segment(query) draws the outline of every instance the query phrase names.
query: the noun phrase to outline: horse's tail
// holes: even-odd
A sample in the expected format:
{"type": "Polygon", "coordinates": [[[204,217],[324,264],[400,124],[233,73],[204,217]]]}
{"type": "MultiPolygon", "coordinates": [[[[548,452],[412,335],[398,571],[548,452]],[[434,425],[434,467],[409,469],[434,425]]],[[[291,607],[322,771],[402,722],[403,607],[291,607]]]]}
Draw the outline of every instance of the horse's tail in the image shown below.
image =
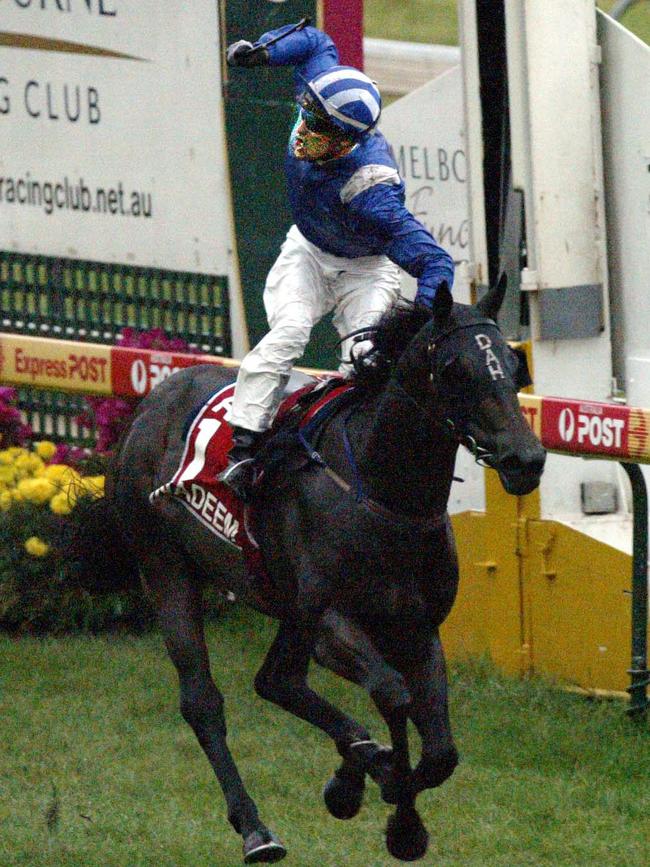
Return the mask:
{"type": "Polygon", "coordinates": [[[139,574],[137,562],[126,537],[120,526],[115,510],[108,499],[102,497],[94,500],[80,500],[70,516],[72,518],[62,545],[69,580],[91,593],[114,593],[138,586],[139,574]]]}

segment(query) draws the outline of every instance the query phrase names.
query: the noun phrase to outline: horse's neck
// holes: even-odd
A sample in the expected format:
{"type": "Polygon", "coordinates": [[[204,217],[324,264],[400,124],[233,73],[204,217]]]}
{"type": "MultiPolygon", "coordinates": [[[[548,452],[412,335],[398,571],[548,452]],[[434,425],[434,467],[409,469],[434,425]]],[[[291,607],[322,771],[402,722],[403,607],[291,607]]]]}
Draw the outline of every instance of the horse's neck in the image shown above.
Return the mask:
{"type": "Polygon", "coordinates": [[[357,460],[367,495],[398,512],[423,516],[442,513],[446,511],[452,480],[457,447],[397,383],[392,379],[376,400],[374,417],[357,460]]]}

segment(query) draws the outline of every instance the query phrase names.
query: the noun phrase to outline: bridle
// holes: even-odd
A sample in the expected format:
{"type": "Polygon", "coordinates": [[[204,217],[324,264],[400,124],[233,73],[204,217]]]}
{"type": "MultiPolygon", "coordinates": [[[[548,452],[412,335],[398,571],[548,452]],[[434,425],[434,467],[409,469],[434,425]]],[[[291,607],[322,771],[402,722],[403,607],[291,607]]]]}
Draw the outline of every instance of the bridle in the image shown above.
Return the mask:
{"type": "MultiPolygon", "coordinates": [[[[467,449],[479,466],[492,468],[491,462],[497,456],[478,444],[472,435],[462,430],[449,413],[442,418],[434,417],[434,423],[447,438],[467,449]]],[[[497,324],[491,318],[483,318],[472,322],[457,324],[439,334],[430,336],[427,347],[427,357],[430,382],[435,386],[439,386],[437,355],[440,345],[450,337],[465,329],[481,326],[487,326],[500,332],[497,324]]],[[[376,327],[371,326],[355,330],[344,337],[339,342],[352,338],[353,342],[350,352],[350,362],[358,363],[352,350],[355,344],[363,341],[372,340],[377,331],[376,327]]],[[[430,413],[406,389],[399,376],[394,379],[398,389],[411,404],[416,407],[422,416],[430,417],[430,413]]],[[[437,393],[441,390],[436,388],[437,393]]]]}
{"type": "MultiPolygon", "coordinates": [[[[489,462],[497,456],[493,453],[479,445],[471,434],[461,430],[449,413],[442,420],[434,419],[439,428],[456,443],[466,448],[479,466],[491,468],[492,464],[489,462]]],[[[439,386],[439,380],[437,376],[438,366],[436,356],[441,343],[461,330],[483,325],[499,331],[498,325],[492,319],[484,318],[470,323],[458,324],[438,335],[430,336],[427,348],[427,356],[430,382],[435,386],[439,386]]],[[[418,402],[409,395],[420,411],[424,412],[423,408],[419,406],[418,402]]],[[[408,395],[403,385],[399,383],[402,390],[408,395]]],[[[440,389],[436,387],[436,392],[439,393],[440,389]]]]}

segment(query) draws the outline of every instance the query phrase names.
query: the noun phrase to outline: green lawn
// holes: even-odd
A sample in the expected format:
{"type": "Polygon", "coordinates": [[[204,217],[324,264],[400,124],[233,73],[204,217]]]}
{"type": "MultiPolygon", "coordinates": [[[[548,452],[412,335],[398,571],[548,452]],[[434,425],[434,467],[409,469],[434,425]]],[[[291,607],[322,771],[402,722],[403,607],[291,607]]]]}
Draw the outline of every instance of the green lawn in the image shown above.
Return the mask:
{"type": "MultiPolygon", "coordinates": [[[[76,638],[45,640],[0,638],[0,677],[3,732],[0,766],[0,864],[4,867],[70,867],[233,867],[240,864],[240,842],[226,823],[222,798],[208,764],[177,710],[177,679],[156,634],[142,637],[76,638]]],[[[441,867],[645,867],[648,862],[648,816],[650,812],[650,734],[627,721],[621,702],[594,704],[536,682],[518,682],[498,676],[489,666],[476,664],[453,669],[452,714],[463,762],[450,782],[418,800],[433,839],[429,854],[419,863],[441,867]]],[[[289,847],[288,867],[390,867],[396,863],[384,850],[382,835],[388,809],[371,785],[362,814],[350,823],[340,823],[326,815],[319,791],[336,764],[333,748],[321,734],[256,698],[251,687],[252,677],[272,636],[272,624],[235,608],[208,633],[213,662],[226,698],[231,744],[242,773],[265,818],[289,847]]],[[[383,738],[383,729],[362,693],[318,671],[312,681],[335,701],[370,723],[373,732],[383,738]]]]}
{"type": "MultiPolygon", "coordinates": [[[[458,44],[457,7],[456,0],[369,0],[364,1],[364,27],[366,36],[380,38],[439,44],[458,44]]],[[[642,0],[628,11],[621,22],[645,41],[650,43],[650,0],[642,0]]],[[[600,0],[597,5],[608,12],[614,4],[615,0],[600,0]]]]}
{"type": "Polygon", "coordinates": [[[456,0],[396,0],[364,0],[364,32],[367,37],[402,40],[415,42],[458,45],[457,4],[456,0]]]}

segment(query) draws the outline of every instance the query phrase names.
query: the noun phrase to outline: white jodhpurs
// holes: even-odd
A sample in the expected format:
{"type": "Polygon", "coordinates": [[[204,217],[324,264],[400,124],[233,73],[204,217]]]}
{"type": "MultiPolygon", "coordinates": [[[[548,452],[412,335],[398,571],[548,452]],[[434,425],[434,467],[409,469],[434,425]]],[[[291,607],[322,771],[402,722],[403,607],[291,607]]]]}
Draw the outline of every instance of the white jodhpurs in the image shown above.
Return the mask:
{"type": "MultiPolygon", "coordinates": [[[[315,324],[330,311],[334,310],[333,322],[341,338],[357,329],[372,325],[399,295],[400,279],[398,266],[382,255],[349,259],[325,253],[306,239],[296,226],[291,226],[278,258],[268,274],[263,298],[270,330],[243,360],[238,376],[233,404],[228,420],[235,425],[255,431],[263,431],[270,427],[292,368],[304,352],[315,324]]],[[[351,341],[345,341],[342,348],[343,362],[339,369],[345,376],[351,368],[344,361],[349,357],[351,341]]]]}

